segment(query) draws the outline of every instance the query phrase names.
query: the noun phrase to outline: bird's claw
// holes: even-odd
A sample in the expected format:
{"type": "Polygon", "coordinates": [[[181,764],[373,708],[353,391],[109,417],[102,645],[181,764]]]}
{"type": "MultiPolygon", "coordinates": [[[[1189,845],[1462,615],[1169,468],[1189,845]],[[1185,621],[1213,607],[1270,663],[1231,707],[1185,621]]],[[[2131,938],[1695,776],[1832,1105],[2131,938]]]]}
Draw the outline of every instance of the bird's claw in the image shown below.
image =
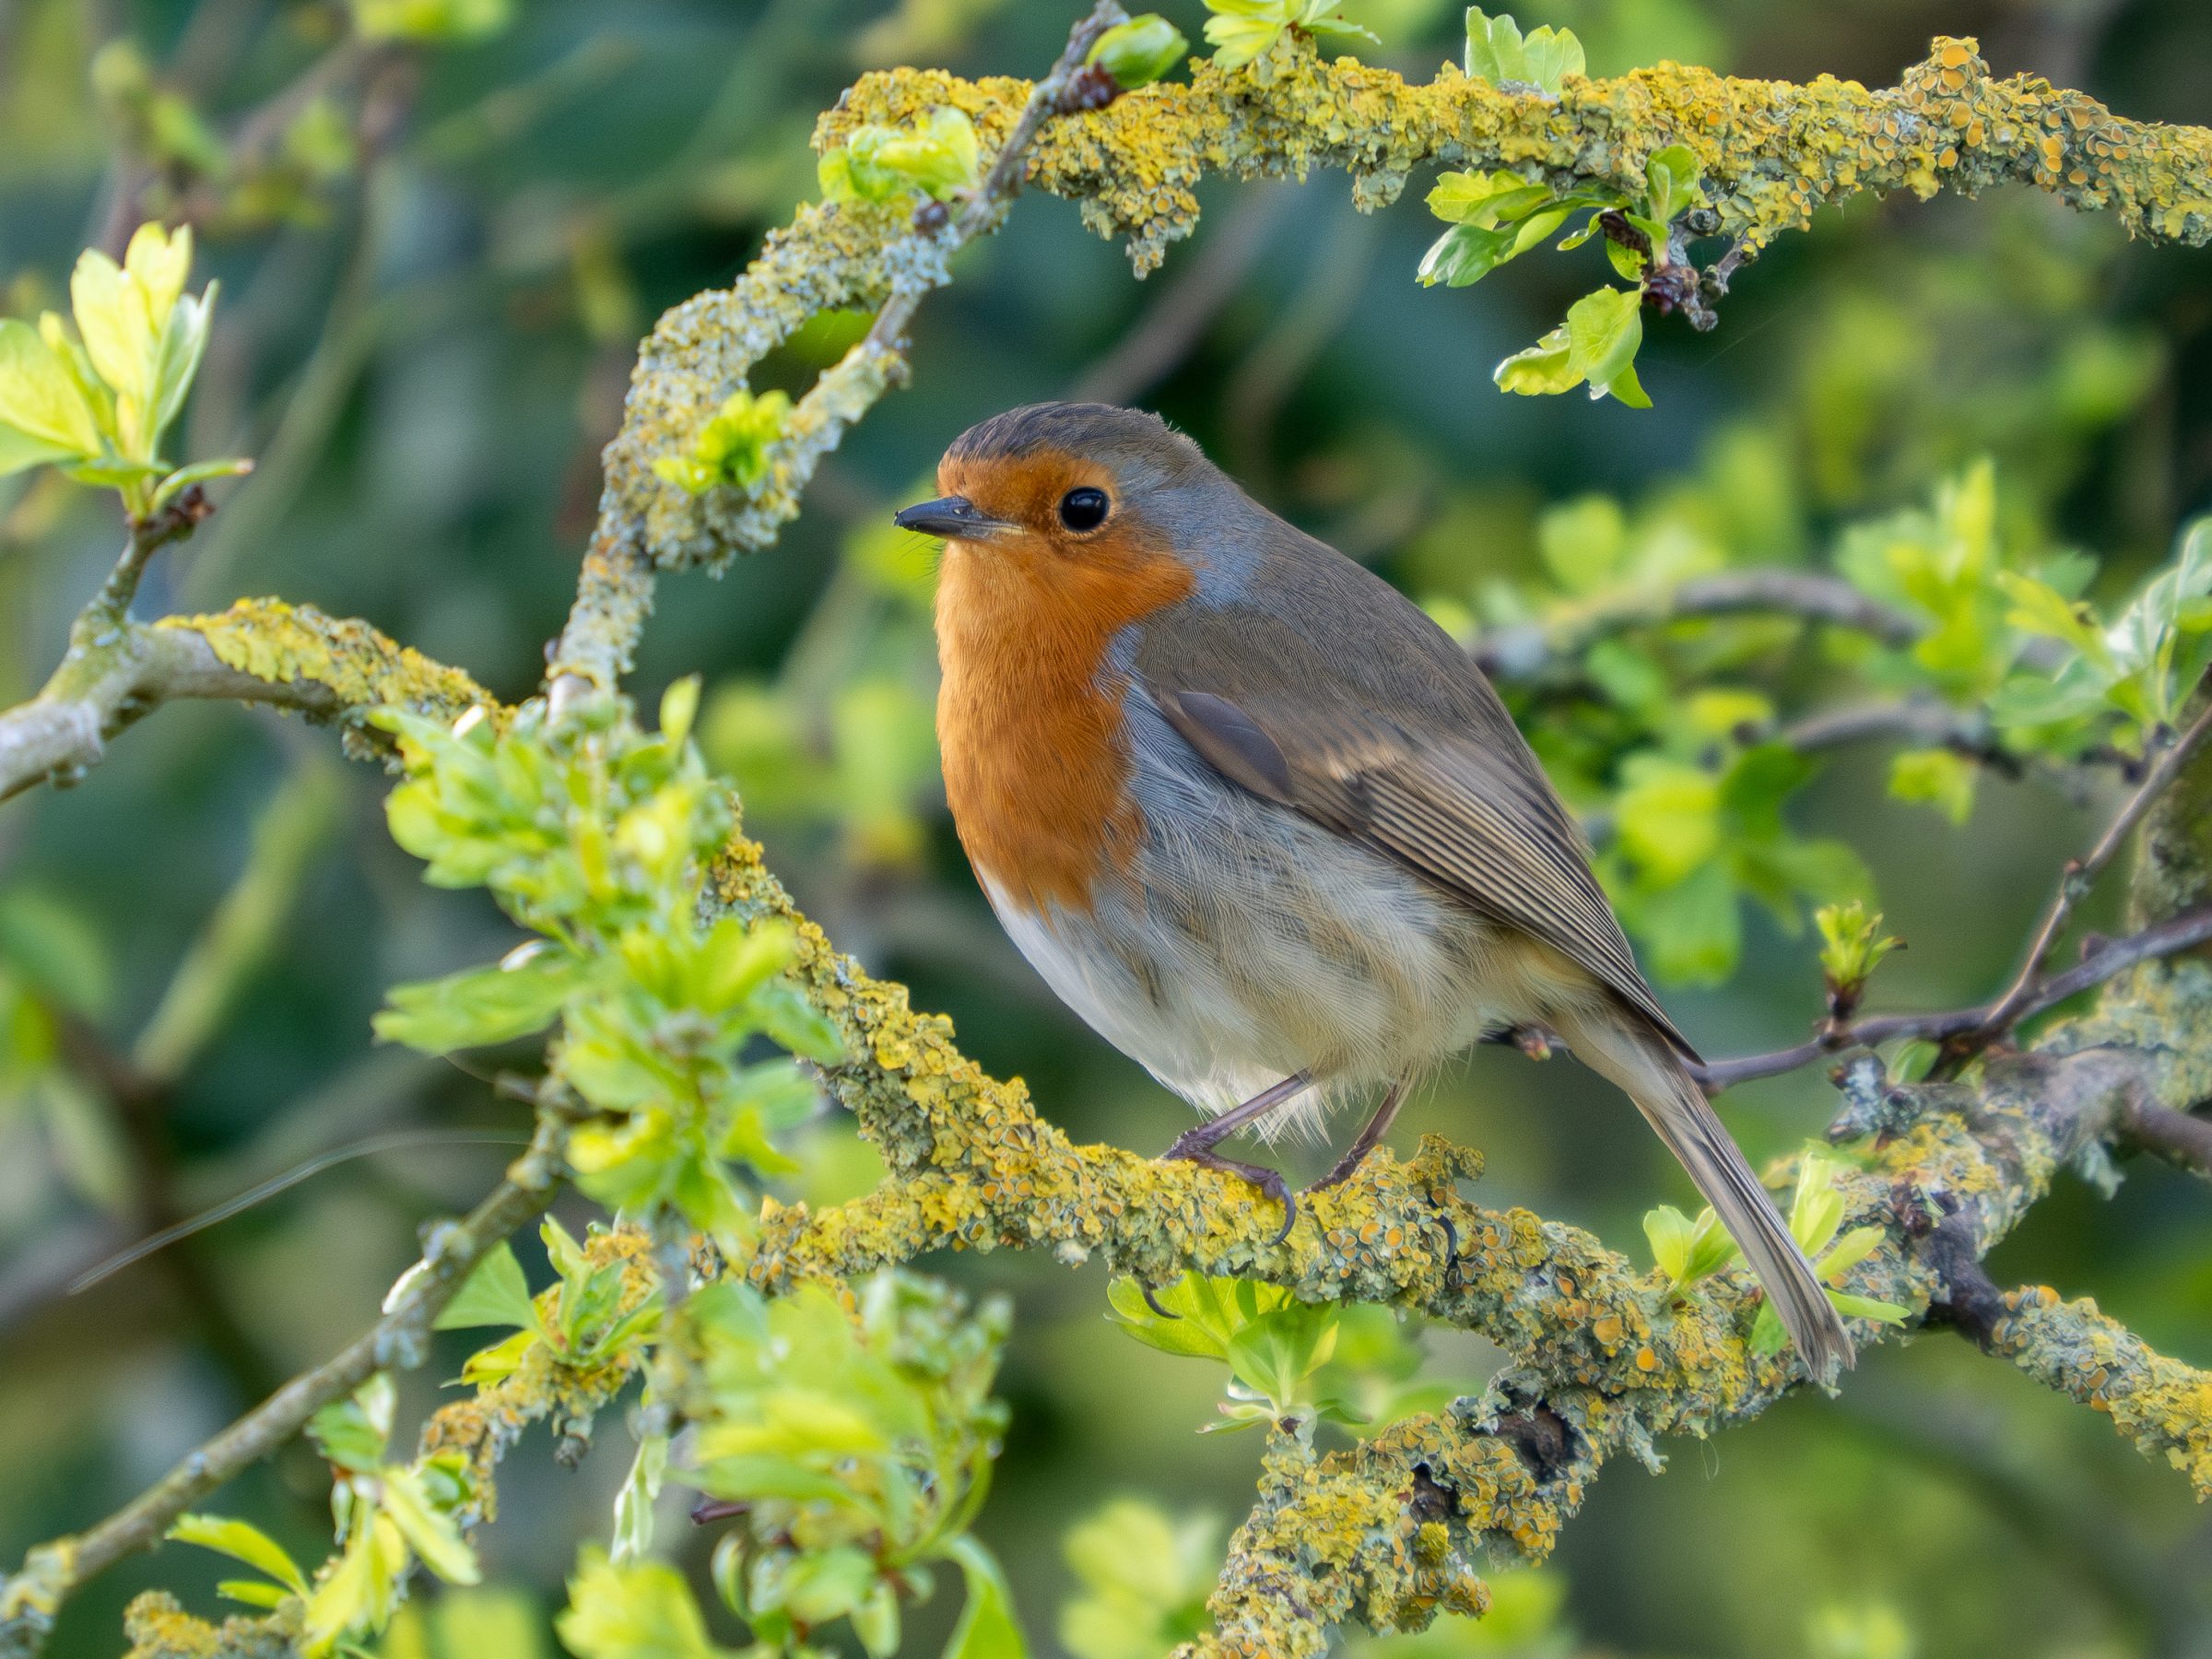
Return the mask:
{"type": "Polygon", "coordinates": [[[1303,1190],[1301,1196],[1308,1196],[1340,1184],[1350,1178],[1362,1165],[1372,1146],[1355,1146],[1339,1159],[1327,1173],[1303,1190]]]}
{"type": "Polygon", "coordinates": [[[1186,1161],[1238,1177],[1280,1204],[1285,1214],[1282,1224],[1272,1242],[1278,1247],[1288,1238],[1298,1216],[1297,1199],[1279,1172],[1263,1166],[1241,1162],[1221,1156],[1205,1137],[1203,1126],[1197,1130],[1187,1132],[1160,1155],[1159,1161],[1186,1161]]]}

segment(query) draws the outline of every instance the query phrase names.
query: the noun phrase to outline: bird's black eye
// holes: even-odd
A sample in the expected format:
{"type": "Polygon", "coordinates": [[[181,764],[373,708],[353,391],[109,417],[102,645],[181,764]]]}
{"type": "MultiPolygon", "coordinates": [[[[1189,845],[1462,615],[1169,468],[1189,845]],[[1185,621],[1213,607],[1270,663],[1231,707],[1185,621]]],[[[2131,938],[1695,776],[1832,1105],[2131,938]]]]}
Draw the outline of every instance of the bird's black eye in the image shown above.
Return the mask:
{"type": "Polygon", "coordinates": [[[1079,487],[1065,493],[1060,500],[1058,511],[1061,521],[1070,531],[1086,532],[1096,529],[1106,520],[1110,508],[1110,499],[1103,490],[1090,487],[1079,487]]]}

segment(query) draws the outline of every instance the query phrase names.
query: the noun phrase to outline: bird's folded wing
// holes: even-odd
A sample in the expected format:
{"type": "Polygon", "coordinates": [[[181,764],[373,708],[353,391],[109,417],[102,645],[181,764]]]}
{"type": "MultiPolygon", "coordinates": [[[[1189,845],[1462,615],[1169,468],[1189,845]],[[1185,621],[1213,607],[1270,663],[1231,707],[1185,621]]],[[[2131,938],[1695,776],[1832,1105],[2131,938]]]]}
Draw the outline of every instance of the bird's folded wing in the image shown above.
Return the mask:
{"type": "Polygon", "coordinates": [[[1209,764],[1241,787],[1292,808],[1337,833],[1371,845],[1459,896],[1479,913],[1519,928],[1554,947],[1616,994],[1688,1058],[1696,1054],[1653,996],[1594,874],[1579,832],[1500,708],[1488,733],[1408,732],[1390,719],[1367,712],[1338,687],[1310,681],[1296,694],[1230,696],[1168,684],[1147,667],[1144,684],[1167,720],[1209,764]]]}

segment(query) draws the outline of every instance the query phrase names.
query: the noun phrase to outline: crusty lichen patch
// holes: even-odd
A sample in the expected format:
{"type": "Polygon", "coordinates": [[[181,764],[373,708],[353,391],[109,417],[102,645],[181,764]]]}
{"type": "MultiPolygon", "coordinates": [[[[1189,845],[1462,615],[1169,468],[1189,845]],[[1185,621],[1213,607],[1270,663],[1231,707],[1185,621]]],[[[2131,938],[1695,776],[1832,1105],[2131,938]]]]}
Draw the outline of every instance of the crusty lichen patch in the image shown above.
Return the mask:
{"type": "MultiPolygon", "coordinates": [[[[268,598],[240,600],[220,614],[166,617],[154,626],[198,632],[227,666],[272,684],[311,683],[327,688],[349,713],[390,704],[448,720],[475,706],[504,719],[499,701],[467,675],[394,641],[360,619],[333,618],[312,606],[268,598]]],[[[353,720],[345,727],[347,747],[362,757],[385,752],[379,735],[353,720]]]]}

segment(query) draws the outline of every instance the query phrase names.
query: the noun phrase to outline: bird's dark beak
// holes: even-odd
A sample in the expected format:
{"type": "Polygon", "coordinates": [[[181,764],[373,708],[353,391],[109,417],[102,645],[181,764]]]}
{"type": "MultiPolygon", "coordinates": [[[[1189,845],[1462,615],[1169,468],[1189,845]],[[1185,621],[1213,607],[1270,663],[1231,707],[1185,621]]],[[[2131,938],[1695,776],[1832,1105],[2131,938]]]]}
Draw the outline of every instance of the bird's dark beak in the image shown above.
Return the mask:
{"type": "Polygon", "coordinates": [[[985,513],[962,496],[950,496],[914,504],[896,512],[893,522],[898,527],[949,539],[981,539],[1013,526],[985,513]]]}

